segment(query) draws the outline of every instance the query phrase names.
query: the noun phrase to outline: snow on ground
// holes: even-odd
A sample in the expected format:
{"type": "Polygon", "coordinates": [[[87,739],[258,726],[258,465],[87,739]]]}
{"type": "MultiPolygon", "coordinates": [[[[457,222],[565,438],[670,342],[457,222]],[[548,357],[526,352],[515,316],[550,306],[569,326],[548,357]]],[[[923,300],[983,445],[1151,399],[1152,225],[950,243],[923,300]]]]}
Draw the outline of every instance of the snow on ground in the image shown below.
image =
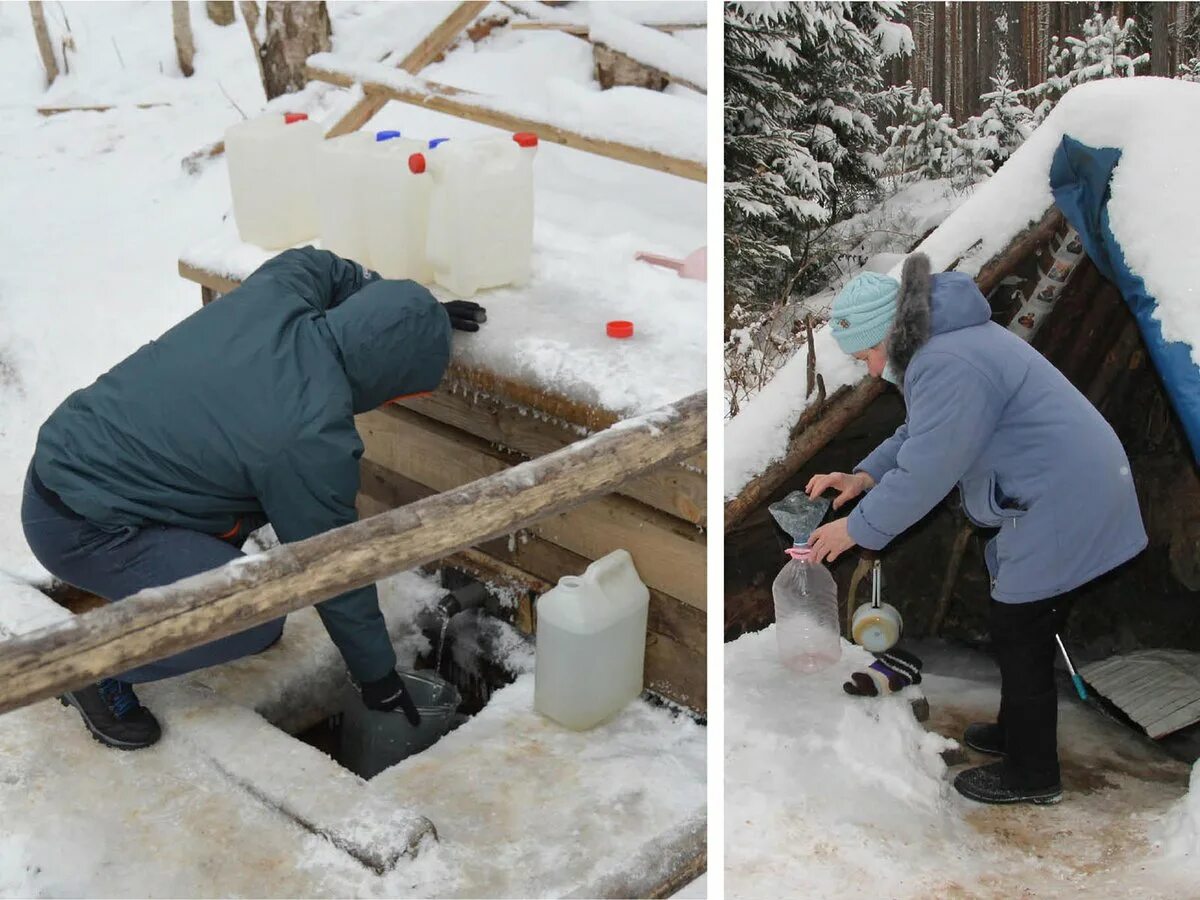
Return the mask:
{"type": "MultiPolygon", "coordinates": [[[[990,659],[969,651],[962,663],[921,647],[927,674],[919,690],[927,696],[933,713],[927,732],[912,716],[906,694],[870,700],[846,696],[840,686],[850,672],[871,660],[862,649],[844,643],[842,660],[831,669],[811,676],[794,675],[778,662],[774,626],[726,644],[726,846],[726,893],[729,898],[775,896],[841,898],[854,896],[999,898],[1017,896],[1167,898],[1193,895],[1198,870],[1195,845],[1190,860],[1165,841],[1169,826],[1191,827],[1178,800],[1186,789],[1188,767],[1165,756],[1158,748],[1072,699],[1065,687],[1060,707],[1060,743],[1066,799],[1058,806],[997,808],[974,804],[959,797],[949,784],[957,770],[948,770],[938,754],[970,722],[991,719],[998,705],[998,675],[990,659]]],[[[991,761],[975,756],[971,765],[991,761]]]]}
{"type": "MultiPolygon", "coordinates": [[[[421,792],[431,783],[396,770],[354,790],[368,810],[390,806],[428,815],[445,830],[440,843],[381,877],[235,782],[229,770],[261,753],[278,762],[277,781],[294,771],[306,800],[320,812],[319,778],[333,762],[273,729],[331,709],[344,671],[313,610],[291,615],[281,644],[260,656],[141,691],[167,729],[160,745],[131,755],[105,750],[91,740],[74,714],[49,701],[0,717],[0,821],[22,825],[0,829],[0,895],[413,896],[560,893],[608,874],[663,832],[704,815],[704,729],[638,702],[608,725],[584,735],[565,734],[530,711],[532,675],[524,675],[436,751],[447,766],[435,797],[421,792]],[[472,820],[472,804],[488,813],[472,820]]],[[[218,29],[193,2],[197,75],[185,80],[177,71],[167,3],[77,4],[47,5],[52,31],[74,35],[70,74],[45,91],[26,4],[0,4],[0,210],[6,249],[0,292],[0,633],[17,633],[52,622],[64,612],[24,583],[45,576],[26,547],[19,523],[20,490],[38,427],[59,402],[197,308],[199,290],[175,271],[180,252],[219,230],[230,209],[225,163],[219,157],[187,175],[179,161],[220,137],[227,126],[263,109],[264,97],[243,24],[218,29]],[[38,105],[118,104],[116,111],[40,117],[38,105]],[[141,101],[171,104],[137,110],[141,101]]],[[[596,323],[628,314],[650,339],[672,315],[677,355],[662,384],[598,397],[618,409],[656,405],[703,387],[703,287],[631,261],[638,248],[682,256],[704,241],[704,188],[698,184],[545,144],[539,150],[538,238],[552,283],[586,296],[596,323]]],[[[539,66],[571,61],[561,78],[583,80],[582,41],[558,33],[532,33],[461,46],[425,73],[435,81],[519,92],[536,81],[539,66]]],[[[335,52],[377,57],[390,48],[401,55],[455,4],[331,3],[335,52]]],[[[562,381],[586,381],[586,369],[632,373],[648,356],[646,339],[611,347],[608,361],[586,358],[592,347],[554,358],[553,341],[583,323],[541,297],[537,333],[505,333],[524,355],[555,359],[562,381]]],[[[413,574],[381,582],[381,598],[403,665],[425,644],[411,626],[415,610],[437,598],[439,590],[413,574]]],[[[392,104],[371,125],[455,137],[487,133],[484,127],[392,104]]],[[[324,119],[353,102],[353,94],[314,84],[271,108],[298,107],[324,119]]],[[[488,301],[498,335],[519,295],[488,301]]],[[[362,832],[384,841],[387,822],[363,813],[362,832]]]]}
{"type": "MultiPolygon", "coordinates": [[[[800,319],[809,311],[821,322],[841,287],[861,271],[890,272],[902,259],[901,252],[943,221],[971,195],[954,189],[948,180],[924,181],[908,184],[868,211],[842,223],[836,230],[846,239],[856,241],[848,256],[866,258],[863,267],[849,269],[822,291],[795,305],[792,315],[800,319]]],[[[725,421],[725,500],[732,499],[756,476],[786,452],[791,428],[816,395],[806,398],[807,347],[802,346],[776,373],[768,384],[743,405],[737,416],[725,421]]],[[[825,328],[818,326],[813,337],[818,371],[824,380],[827,395],[866,376],[866,366],[843,354],[825,328]]],[[[794,326],[790,319],[776,325],[791,334],[794,326]]]]}

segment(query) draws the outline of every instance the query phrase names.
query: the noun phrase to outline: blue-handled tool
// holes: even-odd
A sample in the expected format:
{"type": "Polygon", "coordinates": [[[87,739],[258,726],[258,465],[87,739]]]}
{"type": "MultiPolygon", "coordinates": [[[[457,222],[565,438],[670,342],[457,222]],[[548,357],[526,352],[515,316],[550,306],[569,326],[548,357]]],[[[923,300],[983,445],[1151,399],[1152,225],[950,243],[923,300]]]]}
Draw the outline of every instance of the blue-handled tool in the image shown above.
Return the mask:
{"type": "Polygon", "coordinates": [[[1088,695],[1082,678],[1076,671],[1068,655],[1062,640],[1060,636],[1056,633],[1055,638],[1062,653],[1078,695],[1082,701],[1088,701],[1088,695]]]}

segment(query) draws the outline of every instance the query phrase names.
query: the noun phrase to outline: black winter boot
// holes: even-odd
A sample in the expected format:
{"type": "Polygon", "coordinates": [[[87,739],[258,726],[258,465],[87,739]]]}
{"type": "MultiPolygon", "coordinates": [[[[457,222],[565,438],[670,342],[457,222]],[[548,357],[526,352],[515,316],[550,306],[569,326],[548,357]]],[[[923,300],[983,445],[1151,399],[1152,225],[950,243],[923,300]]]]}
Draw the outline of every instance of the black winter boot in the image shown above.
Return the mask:
{"type": "Polygon", "coordinates": [[[1057,804],[1062,798],[1061,782],[1037,789],[1016,784],[1008,774],[1004,761],[988,765],[964,770],[955,778],[954,787],[962,796],[980,803],[995,804],[1011,804],[1025,802],[1041,805],[1057,804]]]}
{"type": "Polygon", "coordinates": [[[997,723],[972,723],[966,728],[963,737],[963,742],[967,747],[982,753],[999,756],[1005,756],[1004,736],[1001,726],[997,723]]]}
{"type": "Polygon", "coordinates": [[[161,728],[153,714],[141,705],[130,684],[112,679],[106,679],[98,683],[63,695],[59,699],[63,706],[73,706],[80,712],[85,725],[97,741],[109,747],[126,750],[140,749],[154,744],[161,737],[161,728]]]}

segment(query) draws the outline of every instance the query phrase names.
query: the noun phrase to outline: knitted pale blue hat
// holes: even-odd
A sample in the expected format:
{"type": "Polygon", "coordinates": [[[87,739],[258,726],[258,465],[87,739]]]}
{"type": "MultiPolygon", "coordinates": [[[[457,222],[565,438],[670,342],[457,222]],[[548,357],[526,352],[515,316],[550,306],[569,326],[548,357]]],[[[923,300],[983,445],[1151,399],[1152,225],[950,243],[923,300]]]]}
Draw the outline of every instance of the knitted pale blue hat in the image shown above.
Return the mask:
{"type": "Polygon", "coordinates": [[[896,311],[899,282],[888,276],[872,272],[863,272],[845,285],[834,301],[831,311],[830,320],[833,336],[844,353],[853,354],[873,347],[884,340],[890,328],[896,311]]]}

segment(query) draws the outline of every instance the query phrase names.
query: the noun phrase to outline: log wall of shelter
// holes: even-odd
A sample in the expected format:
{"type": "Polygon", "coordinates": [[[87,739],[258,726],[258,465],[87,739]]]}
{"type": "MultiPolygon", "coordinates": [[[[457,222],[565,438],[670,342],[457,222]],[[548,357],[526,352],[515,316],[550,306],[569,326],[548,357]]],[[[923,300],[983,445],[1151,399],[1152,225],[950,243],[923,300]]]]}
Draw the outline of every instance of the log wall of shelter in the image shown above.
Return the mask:
{"type": "MultiPolygon", "coordinates": [[[[1193,615],[1200,585],[1200,482],[1190,449],[1131,314],[1115,287],[1086,259],[1077,269],[1033,344],[1108,418],[1128,452],[1151,545],[1132,562],[1086,588],[1069,624],[1073,649],[1086,659],[1155,645],[1200,651],[1200,618],[1193,615]]],[[[956,490],[926,518],[884,551],[885,599],[900,608],[908,637],[930,636],[936,622],[938,635],[979,642],[988,636],[989,581],[983,560],[983,545],[993,532],[971,529],[956,577],[947,585],[948,560],[965,525],[956,490]],[[947,600],[944,618],[937,611],[944,594],[947,600]]],[[[770,519],[765,502],[728,534],[726,545],[726,638],[760,628],[774,620],[770,583],[782,565],[784,540],[770,519]]],[[[848,471],[904,420],[904,406],[896,390],[888,390],[770,497],[767,503],[803,486],[812,475],[827,471],[848,471]]],[[[1017,290],[1028,294],[1051,254],[1044,241],[1023,256],[1016,273],[989,295],[998,321],[1007,321],[1018,307],[1017,290]]],[[[846,598],[858,554],[852,552],[831,567],[845,604],[858,605],[869,597],[846,598]]]]}
{"type": "Polygon", "coordinates": [[[982,111],[979,95],[992,89],[991,80],[1003,55],[1009,60],[1009,72],[1016,88],[1026,88],[1043,82],[1051,36],[1081,35],[1081,23],[1097,10],[1104,16],[1132,17],[1141,29],[1139,50],[1151,51],[1151,68],[1145,72],[1170,76],[1200,48],[1188,46],[1182,35],[1194,11],[1194,2],[1118,3],[1056,2],[919,2],[905,4],[904,16],[913,33],[915,51],[912,56],[893,59],[887,73],[895,85],[910,79],[917,90],[929,86],[935,101],[940,102],[957,122],[982,111]]]}

